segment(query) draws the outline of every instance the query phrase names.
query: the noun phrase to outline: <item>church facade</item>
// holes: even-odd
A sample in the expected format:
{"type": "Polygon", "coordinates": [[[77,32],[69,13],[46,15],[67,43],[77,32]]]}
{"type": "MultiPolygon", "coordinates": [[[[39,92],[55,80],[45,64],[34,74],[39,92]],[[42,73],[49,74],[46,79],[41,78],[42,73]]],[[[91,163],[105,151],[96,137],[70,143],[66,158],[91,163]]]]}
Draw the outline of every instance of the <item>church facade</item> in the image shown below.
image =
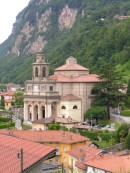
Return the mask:
{"type": "Polygon", "coordinates": [[[90,74],[88,69],[78,64],[76,59],[72,57],[69,57],[64,65],[55,69],[54,71],[54,75],[49,76],[49,63],[46,62],[43,54],[38,54],[36,58],[36,62],[32,64],[32,80],[28,80],[25,82],[24,105],[24,122],[33,121],[49,117],[55,117],[72,118],[73,120],[82,121],[84,120],[84,114],[86,110],[90,107],[93,96],[92,92],[95,84],[100,82],[98,75],[94,74],[90,74]]]}

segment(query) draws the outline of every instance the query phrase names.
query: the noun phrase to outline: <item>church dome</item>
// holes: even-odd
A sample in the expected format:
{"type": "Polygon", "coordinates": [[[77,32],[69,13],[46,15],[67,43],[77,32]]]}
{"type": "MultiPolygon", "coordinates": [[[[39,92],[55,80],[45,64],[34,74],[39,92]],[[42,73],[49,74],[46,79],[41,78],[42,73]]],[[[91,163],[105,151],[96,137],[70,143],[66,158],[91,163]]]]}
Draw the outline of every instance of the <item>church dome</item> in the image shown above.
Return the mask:
{"type": "Polygon", "coordinates": [[[68,58],[67,57],[66,64],[77,64],[77,59],[71,56],[68,58]]]}

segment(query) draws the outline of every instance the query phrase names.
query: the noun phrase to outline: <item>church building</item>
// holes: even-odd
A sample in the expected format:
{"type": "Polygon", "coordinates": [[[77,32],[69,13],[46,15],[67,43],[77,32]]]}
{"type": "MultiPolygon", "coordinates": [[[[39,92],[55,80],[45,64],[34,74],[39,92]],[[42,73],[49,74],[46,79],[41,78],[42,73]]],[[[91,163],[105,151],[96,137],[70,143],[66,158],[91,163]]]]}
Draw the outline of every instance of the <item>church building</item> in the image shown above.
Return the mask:
{"type": "Polygon", "coordinates": [[[25,82],[24,105],[24,121],[26,122],[51,117],[55,117],[72,118],[73,120],[82,121],[84,120],[84,114],[87,109],[90,108],[93,97],[93,89],[96,83],[100,83],[100,80],[97,74],[90,74],[88,69],[78,64],[76,58],[70,57],[66,60],[66,64],[59,67],[54,70],[54,75],[49,76],[49,63],[46,62],[43,54],[38,54],[36,58],[36,62],[32,64],[32,80],[28,80],[25,82]]]}

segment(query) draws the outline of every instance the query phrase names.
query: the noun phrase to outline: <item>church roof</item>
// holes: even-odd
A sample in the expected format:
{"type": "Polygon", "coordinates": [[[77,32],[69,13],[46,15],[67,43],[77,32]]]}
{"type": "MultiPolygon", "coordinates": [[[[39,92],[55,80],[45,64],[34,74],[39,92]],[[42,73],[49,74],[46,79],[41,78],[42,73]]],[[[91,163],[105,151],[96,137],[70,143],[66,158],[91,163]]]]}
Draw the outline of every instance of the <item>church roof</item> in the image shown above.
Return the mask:
{"type": "Polygon", "coordinates": [[[57,71],[88,71],[90,70],[86,68],[78,64],[77,65],[77,60],[75,58],[71,57],[70,57],[66,60],[66,64],[59,67],[54,70],[57,71]]]}
{"type": "Polygon", "coordinates": [[[67,82],[71,83],[75,83],[80,82],[80,83],[85,82],[83,83],[88,82],[86,83],[100,82],[99,76],[95,74],[92,74],[82,75],[74,77],[70,77],[64,76],[60,74],[55,74],[51,76],[49,76],[50,79],[55,81],[58,82],[69,83],[67,82]]]}
{"type": "Polygon", "coordinates": [[[62,96],[62,100],[80,100],[80,98],[74,95],[70,94],[67,95],[63,97],[62,96]]]}

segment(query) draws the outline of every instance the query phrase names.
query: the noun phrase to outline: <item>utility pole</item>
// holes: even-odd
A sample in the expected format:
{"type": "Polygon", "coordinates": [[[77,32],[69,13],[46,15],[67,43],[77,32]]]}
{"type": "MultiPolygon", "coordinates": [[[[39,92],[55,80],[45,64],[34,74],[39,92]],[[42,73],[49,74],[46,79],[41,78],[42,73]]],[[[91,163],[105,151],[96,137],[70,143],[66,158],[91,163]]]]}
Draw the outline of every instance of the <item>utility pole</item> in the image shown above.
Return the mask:
{"type": "Polygon", "coordinates": [[[18,152],[18,157],[20,160],[20,173],[23,173],[23,149],[21,147],[20,152],[19,154],[18,152]]]}
{"type": "Polygon", "coordinates": [[[62,162],[62,173],[64,173],[64,166],[62,162]]]}

